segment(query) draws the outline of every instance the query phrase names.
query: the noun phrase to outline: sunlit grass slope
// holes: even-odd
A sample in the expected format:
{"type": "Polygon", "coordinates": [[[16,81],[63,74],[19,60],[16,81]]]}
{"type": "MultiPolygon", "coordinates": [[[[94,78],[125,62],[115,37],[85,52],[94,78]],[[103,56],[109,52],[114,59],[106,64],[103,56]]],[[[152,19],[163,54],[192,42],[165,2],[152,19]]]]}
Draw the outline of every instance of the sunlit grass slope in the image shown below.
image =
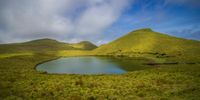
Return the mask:
{"type": "Polygon", "coordinates": [[[21,43],[5,44],[1,44],[0,47],[0,53],[7,53],[24,52],[44,52],[65,50],[90,50],[95,48],[97,47],[93,44],[89,42],[86,43],[84,42],[79,43],[80,46],[78,47],[73,45],[78,45],[76,44],[72,44],[60,42],[52,39],[37,39],[39,40],[35,40],[27,42],[21,43]],[[81,46],[82,45],[84,46],[81,46]]]}
{"type": "Polygon", "coordinates": [[[58,52],[55,54],[58,56],[64,57],[73,56],[88,56],[92,55],[90,50],[62,50],[58,52]]]}
{"type": "Polygon", "coordinates": [[[200,42],[198,41],[192,40],[188,40],[167,35],[152,31],[151,29],[141,29],[139,30],[133,31],[122,37],[112,42],[99,47],[95,50],[96,54],[101,54],[118,53],[122,52],[127,53],[125,52],[136,53],[159,53],[174,54],[178,55],[176,54],[200,54],[200,42]]]}
{"type": "Polygon", "coordinates": [[[96,55],[102,55],[121,56],[130,56],[128,57],[137,56],[141,56],[153,59],[162,62],[167,60],[168,61],[177,61],[192,62],[190,61],[199,62],[200,60],[200,41],[190,40],[179,38],[156,32],[150,29],[142,29],[134,31],[133,31],[124,36],[113,41],[107,44],[101,46],[92,52],[96,55]]]}

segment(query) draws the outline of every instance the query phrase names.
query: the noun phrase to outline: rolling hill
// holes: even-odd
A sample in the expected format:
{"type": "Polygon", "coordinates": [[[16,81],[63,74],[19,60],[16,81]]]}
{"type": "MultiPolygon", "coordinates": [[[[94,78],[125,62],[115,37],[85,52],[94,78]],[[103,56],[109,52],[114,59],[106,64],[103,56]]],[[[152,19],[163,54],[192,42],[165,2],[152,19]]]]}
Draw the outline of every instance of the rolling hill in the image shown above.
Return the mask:
{"type": "Polygon", "coordinates": [[[179,38],[156,32],[150,29],[146,28],[147,29],[141,29],[133,31],[107,44],[101,45],[101,46],[97,48],[97,46],[88,41],[84,41],[77,43],[67,43],[61,42],[51,39],[45,38],[47,39],[42,39],[34,40],[22,43],[4,44],[0,44],[0,54],[6,53],[31,52],[51,52],[51,51],[55,53],[61,51],[65,52],[71,50],[85,50],[89,51],[91,50],[93,52],[87,52],[86,56],[87,55],[96,55],[127,56],[133,56],[137,55],[138,56],[151,55],[165,57],[176,56],[181,56],[182,58],[194,57],[198,59],[200,59],[200,42],[195,40],[191,40],[179,38]]]}
{"type": "Polygon", "coordinates": [[[69,50],[90,50],[95,48],[97,47],[93,44],[89,42],[82,42],[75,44],[73,44],[61,42],[51,39],[45,38],[47,39],[42,39],[34,40],[22,43],[3,44],[0,45],[0,53],[8,53],[25,52],[47,52],[52,51],[69,50]],[[78,45],[79,45],[79,47],[75,47],[78,45]]]}
{"type": "Polygon", "coordinates": [[[97,46],[88,41],[82,41],[78,43],[74,43],[70,44],[71,47],[81,49],[88,50],[92,50],[97,48],[97,46]]]}
{"type": "Polygon", "coordinates": [[[171,55],[186,55],[195,56],[200,55],[200,43],[199,41],[191,40],[184,39],[171,36],[164,34],[159,33],[147,28],[145,29],[141,29],[133,31],[129,33],[124,36],[117,39],[107,44],[103,45],[98,48],[94,50],[94,53],[98,55],[122,55],[141,54],[152,54],[171,55]]]}

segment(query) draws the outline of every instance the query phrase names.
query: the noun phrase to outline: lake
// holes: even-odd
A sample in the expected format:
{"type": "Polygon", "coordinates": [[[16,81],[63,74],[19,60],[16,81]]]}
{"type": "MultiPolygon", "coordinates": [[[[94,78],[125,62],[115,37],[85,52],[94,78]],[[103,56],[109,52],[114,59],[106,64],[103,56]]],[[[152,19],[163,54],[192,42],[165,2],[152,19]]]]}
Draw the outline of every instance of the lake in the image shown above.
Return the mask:
{"type": "Polygon", "coordinates": [[[144,62],[144,60],[140,59],[119,59],[108,57],[97,57],[87,56],[85,57],[71,57],[61,58],[43,63],[36,66],[36,70],[40,71],[44,71],[51,74],[53,73],[54,74],[121,74],[125,73],[129,71],[139,70],[149,68],[149,67],[143,65],[142,67],[141,62],[144,62]]]}

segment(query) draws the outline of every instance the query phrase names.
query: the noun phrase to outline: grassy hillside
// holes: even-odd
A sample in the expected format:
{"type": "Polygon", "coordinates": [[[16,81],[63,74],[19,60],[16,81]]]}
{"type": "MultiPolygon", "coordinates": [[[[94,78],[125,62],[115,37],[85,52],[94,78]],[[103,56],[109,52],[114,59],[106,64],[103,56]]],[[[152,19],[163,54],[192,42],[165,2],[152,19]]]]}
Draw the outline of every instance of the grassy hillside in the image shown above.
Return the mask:
{"type": "MultiPolygon", "coordinates": [[[[200,100],[200,63],[191,63],[195,61],[200,61],[199,56],[200,51],[199,46],[199,42],[197,41],[182,39],[158,33],[148,29],[143,29],[134,31],[108,44],[102,46],[92,51],[82,49],[82,44],[72,44],[59,42],[51,39],[43,39],[31,41],[23,43],[7,44],[0,44],[0,100],[33,100],[37,99],[46,100],[52,99],[61,100],[113,100],[186,100],[200,100]],[[150,69],[134,71],[129,72],[124,74],[110,75],[103,74],[99,75],[76,75],[78,74],[64,75],[48,74],[35,70],[36,65],[42,62],[62,57],[75,56],[82,56],[84,55],[102,55],[121,56],[119,60],[133,60],[135,56],[144,56],[139,59],[147,58],[147,63],[153,61],[159,62],[166,61],[179,61],[187,59],[190,63],[184,63],[171,64],[149,65],[150,69]],[[122,57],[127,56],[129,57],[122,57]]],[[[146,66],[145,63],[138,62],[135,66],[146,66]]],[[[136,67],[134,66],[127,66],[127,68],[136,67]]]]}
{"type": "Polygon", "coordinates": [[[60,42],[52,39],[37,39],[39,40],[35,40],[27,42],[21,43],[5,44],[1,44],[0,47],[0,53],[14,53],[19,52],[17,53],[24,52],[48,52],[46,51],[51,52],[49,51],[56,52],[62,50],[87,50],[91,49],[90,50],[96,47],[94,44],[89,44],[89,42],[87,43],[80,43],[82,44],[78,43],[79,44],[84,46],[77,47],[73,45],[78,45],[76,44],[72,44],[60,42]]]}
{"type": "Polygon", "coordinates": [[[86,50],[92,50],[97,48],[97,46],[92,43],[88,41],[80,41],[82,42],[70,44],[71,47],[72,45],[72,47],[86,50]]]}
{"type": "Polygon", "coordinates": [[[109,53],[118,51],[125,52],[139,52],[143,53],[147,52],[152,53],[164,53],[171,54],[190,53],[200,53],[199,51],[200,49],[200,43],[199,41],[189,40],[178,38],[167,35],[152,31],[151,29],[142,29],[134,31],[133,31],[122,37],[108,44],[102,46],[95,50],[96,52],[101,53],[109,53]]]}
{"type": "Polygon", "coordinates": [[[153,55],[156,57],[187,57],[185,56],[192,58],[190,57],[195,57],[195,59],[200,59],[198,55],[200,55],[200,43],[199,41],[191,40],[184,39],[171,36],[152,31],[151,29],[141,29],[139,30],[133,31],[122,37],[117,39],[114,41],[107,44],[103,45],[98,48],[94,50],[94,53],[100,55],[119,55],[136,56],[134,55],[140,56],[153,55]]]}

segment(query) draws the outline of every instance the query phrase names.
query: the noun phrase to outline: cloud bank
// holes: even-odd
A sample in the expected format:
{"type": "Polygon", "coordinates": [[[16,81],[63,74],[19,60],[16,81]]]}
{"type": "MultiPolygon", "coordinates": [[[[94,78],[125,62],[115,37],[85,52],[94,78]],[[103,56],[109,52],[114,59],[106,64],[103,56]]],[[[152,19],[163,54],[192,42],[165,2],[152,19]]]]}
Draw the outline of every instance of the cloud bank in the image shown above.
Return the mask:
{"type": "Polygon", "coordinates": [[[0,0],[0,43],[16,42],[40,38],[54,38],[63,41],[72,42],[76,42],[82,40],[90,40],[94,42],[98,42],[96,38],[101,38],[101,33],[116,21],[117,21],[120,16],[125,9],[129,6],[132,1],[133,0],[77,0],[0,0]]]}

